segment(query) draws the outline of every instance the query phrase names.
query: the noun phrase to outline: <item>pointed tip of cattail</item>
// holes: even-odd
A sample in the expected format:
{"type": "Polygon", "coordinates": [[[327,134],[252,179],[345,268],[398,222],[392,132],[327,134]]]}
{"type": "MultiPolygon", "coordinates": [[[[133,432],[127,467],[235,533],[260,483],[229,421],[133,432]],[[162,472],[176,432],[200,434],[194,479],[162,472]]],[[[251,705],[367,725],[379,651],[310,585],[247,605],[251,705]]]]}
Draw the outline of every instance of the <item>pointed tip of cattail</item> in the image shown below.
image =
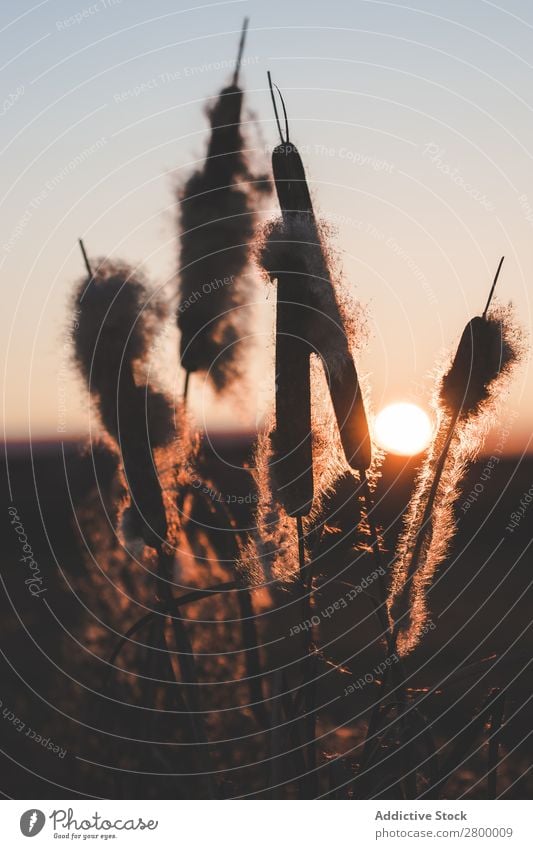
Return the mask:
{"type": "Polygon", "coordinates": [[[272,82],[271,72],[268,69],[267,76],[272,102],[278,130],[280,136],[281,144],[288,144],[290,140],[289,137],[289,132],[288,117],[285,104],[284,99],[278,86],[272,82]],[[284,116],[285,128],[285,139],[283,134],[275,97],[274,88],[276,90],[281,102],[284,116]]]}
{"type": "Polygon", "coordinates": [[[88,276],[92,279],[93,275],[92,269],[84,243],[83,239],[79,236],[78,242],[82,255],[83,259],[87,272],[88,276]]]}
{"type": "Polygon", "coordinates": [[[237,86],[242,60],[246,38],[250,18],[246,16],[243,21],[236,62],[235,70],[232,81],[232,86],[237,86]]]}
{"type": "Polygon", "coordinates": [[[496,273],[493,280],[489,294],[482,316],[483,319],[486,318],[487,313],[491,303],[499,276],[505,258],[506,257],[502,256],[499,262],[496,273]]]}

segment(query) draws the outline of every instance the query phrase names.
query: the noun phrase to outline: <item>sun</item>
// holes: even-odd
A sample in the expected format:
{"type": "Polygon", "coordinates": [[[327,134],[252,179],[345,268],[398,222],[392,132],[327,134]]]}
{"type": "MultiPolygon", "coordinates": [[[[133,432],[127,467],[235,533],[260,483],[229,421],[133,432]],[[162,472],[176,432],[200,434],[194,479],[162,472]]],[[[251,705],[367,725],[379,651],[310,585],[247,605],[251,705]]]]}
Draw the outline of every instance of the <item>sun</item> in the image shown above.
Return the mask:
{"type": "Polygon", "coordinates": [[[414,404],[405,402],[398,402],[387,406],[377,414],[374,425],[376,441],[380,447],[391,453],[408,456],[419,453],[428,447],[432,434],[432,425],[429,417],[424,410],[414,404]]]}

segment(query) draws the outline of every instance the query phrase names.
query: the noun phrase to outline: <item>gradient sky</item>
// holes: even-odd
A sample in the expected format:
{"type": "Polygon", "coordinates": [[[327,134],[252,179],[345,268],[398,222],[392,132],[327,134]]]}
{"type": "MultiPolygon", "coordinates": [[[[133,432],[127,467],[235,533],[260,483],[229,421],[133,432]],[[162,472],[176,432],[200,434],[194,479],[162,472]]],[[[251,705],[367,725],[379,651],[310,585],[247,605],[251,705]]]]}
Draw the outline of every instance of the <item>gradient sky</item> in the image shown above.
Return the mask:
{"type": "MultiPolygon", "coordinates": [[[[251,18],[243,77],[250,111],[250,146],[271,148],[277,139],[266,78],[268,68],[285,95],[293,140],[301,149],[319,213],[334,219],[345,278],[368,309],[370,339],[360,358],[361,370],[368,376],[374,410],[394,400],[410,400],[427,407],[431,368],[456,339],[470,316],[481,313],[500,254],[507,255],[498,287],[501,301],[514,301],[525,329],[530,329],[533,258],[533,10],[529,2],[430,0],[411,5],[373,0],[331,0],[321,3],[239,0],[207,4],[172,0],[80,0],[7,0],[0,8],[1,71],[0,152],[2,167],[0,249],[3,307],[0,313],[5,430],[10,439],[54,437],[76,436],[89,425],[85,395],[69,364],[70,289],[83,272],[76,239],[83,234],[91,254],[123,257],[140,264],[170,298],[176,255],[173,187],[202,155],[207,136],[204,101],[226,83],[231,72],[219,67],[233,60],[244,14],[251,18]]],[[[506,451],[523,451],[529,442],[533,417],[533,376],[528,363],[515,380],[506,411],[511,433],[504,440],[506,451]]],[[[261,403],[270,392],[270,374],[266,366],[272,295],[261,287],[254,386],[261,403]]],[[[215,411],[198,387],[193,397],[196,414],[211,425],[251,424],[255,414],[229,407],[215,411]]],[[[177,340],[170,325],[158,357],[175,366],[177,340]]],[[[502,442],[502,426],[495,428],[488,447],[502,442]]],[[[174,387],[179,376],[174,366],[165,375],[174,387]]]]}

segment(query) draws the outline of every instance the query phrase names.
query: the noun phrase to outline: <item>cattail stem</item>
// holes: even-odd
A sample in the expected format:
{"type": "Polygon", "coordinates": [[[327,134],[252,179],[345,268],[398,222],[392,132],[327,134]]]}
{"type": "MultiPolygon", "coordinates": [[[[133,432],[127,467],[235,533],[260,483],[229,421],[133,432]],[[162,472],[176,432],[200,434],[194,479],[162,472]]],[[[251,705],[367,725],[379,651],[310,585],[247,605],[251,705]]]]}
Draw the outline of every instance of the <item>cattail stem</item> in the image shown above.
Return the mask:
{"type": "Polygon", "coordinates": [[[189,386],[190,378],[191,373],[190,370],[186,370],[185,377],[183,392],[183,405],[186,406],[187,402],[189,386]]]}
{"type": "MultiPolygon", "coordinates": [[[[376,614],[386,640],[389,657],[393,656],[395,652],[395,642],[391,628],[384,611],[387,595],[387,588],[383,573],[383,563],[378,532],[372,516],[373,500],[366,473],[362,473],[361,477],[365,502],[367,519],[370,531],[372,552],[377,566],[379,597],[376,607],[376,614]]],[[[388,679],[388,672],[390,671],[395,683],[400,689],[398,697],[401,702],[405,697],[405,673],[400,658],[396,669],[392,666],[387,667],[383,676],[383,686],[385,691],[388,679]]]]}
{"type": "Polygon", "coordinates": [[[373,500],[369,485],[367,474],[364,471],[361,475],[361,480],[366,510],[366,514],[368,525],[370,532],[372,552],[377,566],[379,594],[380,594],[379,602],[376,612],[390,651],[392,651],[392,645],[390,628],[383,610],[387,595],[387,590],[384,579],[383,568],[379,538],[376,526],[372,516],[372,512],[374,507],[373,500]]]}
{"type": "MultiPolygon", "coordinates": [[[[392,687],[397,693],[397,699],[399,703],[399,716],[402,740],[407,747],[409,746],[408,731],[405,714],[406,701],[406,677],[402,662],[398,656],[397,664],[392,664],[385,669],[382,680],[383,694],[382,698],[376,702],[370,718],[365,741],[362,760],[362,765],[368,762],[371,741],[378,731],[382,714],[383,696],[387,693],[390,678],[392,687]]],[[[367,518],[371,539],[371,545],[377,568],[378,576],[379,599],[375,608],[378,619],[387,643],[388,654],[391,659],[396,652],[395,639],[384,612],[387,595],[387,589],[383,574],[383,564],[378,533],[375,523],[372,517],[373,501],[366,472],[361,475],[367,518]]],[[[415,779],[406,767],[405,771],[407,788],[415,779]]],[[[404,763],[407,758],[408,750],[404,754],[404,763]]]]}
{"type": "MultiPolygon", "coordinates": [[[[362,472],[361,478],[366,509],[367,520],[370,532],[372,552],[377,566],[379,596],[376,612],[378,619],[387,643],[387,648],[390,656],[394,655],[395,645],[391,629],[384,612],[384,607],[386,603],[387,593],[387,589],[383,573],[383,563],[378,532],[372,516],[372,511],[374,507],[372,494],[370,490],[367,474],[362,472]]],[[[403,669],[400,663],[398,679],[403,680],[404,678],[403,669]]],[[[387,671],[393,667],[389,667],[384,671],[383,685],[386,685],[387,671]]]]}
{"type": "Polygon", "coordinates": [[[504,690],[499,694],[493,707],[489,731],[488,770],[487,779],[488,799],[497,799],[498,764],[501,732],[504,717],[505,707],[505,699],[506,695],[504,690]]]}
{"type": "MultiPolygon", "coordinates": [[[[307,759],[306,767],[307,771],[303,783],[306,788],[306,797],[315,798],[317,794],[316,751],[316,653],[313,635],[313,627],[311,623],[306,633],[303,662],[303,681],[305,712],[305,736],[307,759]]],[[[310,623],[311,615],[312,587],[312,578],[310,564],[306,564],[303,522],[302,516],[296,517],[301,585],[303,596],[303,621],[310,623]]]]}
{"type": "MultiPolygon", "coordinates": [[[[459,407],[454,413],[448,425],[445,440],[434,471],[432,482],[420,524],[417,530],[413,549],[406,569],[405,584],[403,592],[409,592],[409,588],[418,566],[418,560],[432,514],[434,503],[442,475],[461,410],[459,407]]],[[[394,622],[392,634],[392,650],[395,651],[397,640],[401,626],[401,618],[394,622]]]]}
{"type": "MultiPolygon", "coordinates": [[[[180,610],[176,608],[174,613],[169,616],[173,626],[177,647],[187,644],[187,651],[179,655],[179,660],[184,681],[188,684],[196,685],[198,681],[195,663],[191,645],[182,622],[180,610]]],[[[169,582],[171,578],[172,558],[160,548],[158,552],[158,591],[159,601],[167,606],[170,612],[173,608],[174,597],[169,582]]],[[[196,742],[200,742],[203,736],[199,731],[196,717],[192,714],[192,720],[196,730],[194,734],[196,742]]],[[[196,701],[196,693],[191,689],[192,696],[191,701],[196,701]]]]}
{"type": "MultiPolygon", "coordinates": [[[[198,684],[198,678],[193,650],[178,607],[170,616],[178,657],[182,680],[186,686],[184,698],[187,710],[194,742],[198,744],[199,761],[202,769],[206,776],[210,798],[216,798],[216,790],[213,778],[210,772],[209,758],[207,749],[208,741],[203,719],[200,712],[197,690],[198,684]]],[[[157,549],[158,559],[158,589],[159,601],[166,605],[170,612],[173,608],[174,599],[170,583],[173,565],[173,556],[165,552],[162,546],[157,549]]]]}

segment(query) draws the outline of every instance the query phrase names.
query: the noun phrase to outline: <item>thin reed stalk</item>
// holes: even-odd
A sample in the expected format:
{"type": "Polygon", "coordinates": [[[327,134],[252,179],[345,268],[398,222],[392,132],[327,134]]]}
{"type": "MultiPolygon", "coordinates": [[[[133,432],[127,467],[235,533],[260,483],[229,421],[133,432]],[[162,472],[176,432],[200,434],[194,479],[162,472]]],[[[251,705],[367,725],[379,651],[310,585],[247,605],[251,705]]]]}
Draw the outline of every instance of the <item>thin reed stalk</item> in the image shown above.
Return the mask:
{"type": "Polygon", "coordinates": [[[498,781],[498,770],[501,735],[505,712],[506,702],[506,693],[503,689],[493,706],[492,711],[488,734],[489,739],[488,758],[487,785],[487,793],[489,799],[497,799],[498,781]]]}
{"type": "Polygon", "coordinates": [[[296,527],[298,538],[299,561],[300,571],[300,583],[302,594],[302,617],[304,622],[311,622],[311,627],[305,633],[303,668],[303,683],[305,711],[305,738],[306,762],[306,773],[303,779],[306,794],[308,798],[315,798],[318,790],[318,776],[316,770],[316,650],[313,633],[313,626],[311,617],[313,584],[311,569],[311,564],[306,564],[305,537],[302,519],[299,515],[296,519],[296,527]]]}

